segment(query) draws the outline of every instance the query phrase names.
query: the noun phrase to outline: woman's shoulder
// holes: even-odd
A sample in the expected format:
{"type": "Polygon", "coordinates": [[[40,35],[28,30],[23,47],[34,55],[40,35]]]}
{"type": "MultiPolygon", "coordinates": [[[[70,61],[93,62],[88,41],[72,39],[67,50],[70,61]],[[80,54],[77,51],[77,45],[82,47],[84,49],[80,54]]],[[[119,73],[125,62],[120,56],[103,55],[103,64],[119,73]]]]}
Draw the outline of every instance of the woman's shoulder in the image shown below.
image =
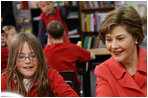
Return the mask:
{"type": "Polygon", "coordinates": [[[147,50],[143,48],[139,47],[140,51],[146,53],[147,53],[147,50]]]}
{"type": "Polygon", "coordinates": [[[143,57],[147,56],[147,50],[143,48],[139,47],[139,55],[142,55],[143,57]]]}
{"type": "Polygon", "coordinates": [[[113,62],[112,59],[112,57],[108,59],[95,67],[95,71],[94,71],[96,75],[99,74],[101,74],[108,71],[109,69],[110,64],[111,66],[111,62],[113,62]]]}

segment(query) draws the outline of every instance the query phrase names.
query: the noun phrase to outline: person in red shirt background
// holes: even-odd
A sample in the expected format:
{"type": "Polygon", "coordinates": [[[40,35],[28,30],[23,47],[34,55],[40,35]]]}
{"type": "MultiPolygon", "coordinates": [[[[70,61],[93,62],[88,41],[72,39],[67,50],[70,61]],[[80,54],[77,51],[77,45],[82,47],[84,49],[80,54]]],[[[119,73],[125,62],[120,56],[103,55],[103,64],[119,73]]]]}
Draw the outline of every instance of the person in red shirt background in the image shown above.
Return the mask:
{"type": "Polygon", "coordinates": [[[78,95],[71,87],[71,86],[66,83],[65,82],[63,78],[56,70],[51,68],[48,66],[47,65],[45,61],[42,47],[37,38],[32,34],[24,33],[20,33],[12,42],[9,49],[9,55],[8,62],[6,70],[6,72],[2,73],[1,80],[1,91],[4,92],[8,91],[15,92],[16,92],[26,97],[38,97],[40,96],[45,97],[49,96],[68,97],[78,97],[78,95]]]}
{"type": "Polygon", "coordinates": [[[5,34],[3,30],[1,30],[1,73],[6,69],[8,58],[8,48],[6,46],[5,38],[5,34]]]}
{"type": "Polygon", "coordinates": [[[133,7],[129,6],[125,6],[121,8],[113,11],[108,14],[105,19],[102,23],[99,30],[99,33],[103,42],[105,43],[106,47],[110,52],[112,57],[95,68],[95,74],[97,77],[97,83],[96,92],[95,96],[98,97],[145,97],[147,96],[147,61],[146,63],[147,55],[147,50],[144,49],[138,46],[142,43],[144,36],[142,28],[142,22],[140,17],[137,12],[133,7]]]}
{"type": "Polygon", "coordinates": [[[9,25],[5,26],[3,28],[5,35],[5,39],[7,47],[9,48],[10,45],[12,41],[16,36],[17,34],[17,30],[16,32],[15,26],[9,25]]]}
{"type": "Polygon", "coordinates": [[[68,28],[64,20],[66,20],[66,18],[68,15],[70,11],[70,7],[71,8],[68,1],[63,1],[64,5],[65,6],[60,7],[56,7],[55,9],[54,4],[54,2],[52,1],[40,1],[40,7],[42,11],[42,13],[40,15],[39,27],[38,38],[44,49],[45,45],[46,47],[47,41],[47,36],[46,34],[47,24],[54,20],[56,20],[62,22],[64,25],[64,36],[63,38],[64,42],[69,43],[70,43],[70,41],[68,35],[68,28]]]}
{"type": "Polygon", "coordinates": [[[77,70],[76,66],[77,62],[86,62],[90,60],[91,59],[95,59],[95,55],[82,48],[81,48],[75,44],[69,43],[64,43],[63,39],[64,31],[64,26],[61,22],[57,21],[53,21],[51,22],[47,25],[48,41],[49,42],[47,46],[44,49],[44,53],[46,57],[47,64],[53,68],[54,68],[58,71],[60,72],[61,71],[75,71],[78,77],[77,70]]]}
{"type": "Polygon", "coordinates": [[[14,26],[10,25],[8,25],[3,27],[2,26],[2,30],[1,33],[2,31],[1,44],[1,72],[5,70],[3,69],[5,69],[7,65],[8,55],[8,49],[12,41],[15,37],[17,34],[17,32],[14,26]]]}

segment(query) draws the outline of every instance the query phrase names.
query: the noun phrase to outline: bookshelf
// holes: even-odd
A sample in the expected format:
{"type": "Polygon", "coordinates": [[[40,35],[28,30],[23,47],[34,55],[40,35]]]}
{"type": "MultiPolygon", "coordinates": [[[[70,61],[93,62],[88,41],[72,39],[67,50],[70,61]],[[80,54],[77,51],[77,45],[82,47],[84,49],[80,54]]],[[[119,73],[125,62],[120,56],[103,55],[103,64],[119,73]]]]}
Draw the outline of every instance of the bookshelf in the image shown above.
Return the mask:
{"type": "Polygon", "coordinates": [[[110,52],[105,48],[95,48],[93,49],[89,49],[87,50],[93,53],[98,56],[101,55],[105,55],[103,56],[108,55],[110,55],[110,52]]]}
{"type": "Polygon", "coordinates": [[[23,32],[30,33],[32,32],[32,25],[30,11],[29,6],[29,2],[27,1],[13,1],[12,4],[13,2],[13,7],[14,13],[16,24],[16,28],[19,32],[23,32]]]}
{"type": "MultiPolygon", "coordinates": [[[[115,1],[80,1],[79,4],[80,19],[81,23],[80,21],[81,29],[81,39],[83,48],[88,50],[89,48],[89,50],[96,48],[105,48],[105,46],[102,42],[102,41],[99,40],[98,34],[98,30],[102,21],[103,21],[105,17],[108,12],[114,10],[116,5],[115,6],[115,1]]],[[[95,50],[91,50],[93,51],[95,50]]]]}

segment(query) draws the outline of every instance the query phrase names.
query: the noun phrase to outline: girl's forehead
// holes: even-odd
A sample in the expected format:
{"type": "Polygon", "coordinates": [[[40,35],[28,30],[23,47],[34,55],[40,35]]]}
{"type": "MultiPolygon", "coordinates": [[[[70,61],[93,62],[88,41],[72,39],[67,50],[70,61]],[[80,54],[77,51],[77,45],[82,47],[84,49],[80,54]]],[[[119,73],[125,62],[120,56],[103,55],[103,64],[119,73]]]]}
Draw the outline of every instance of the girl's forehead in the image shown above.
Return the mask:
{"type": "Polygon", "coordinates": [[[25,43],[26,43],[27,44],[28,44],[29,48],[31,52],[35,52],[34,51],[31,45],[29,44],[25,42],[21,45],[18,47],[18,53],[20,53],[24,50],[23,49],[27,48],[25,47],[25,43]]]}

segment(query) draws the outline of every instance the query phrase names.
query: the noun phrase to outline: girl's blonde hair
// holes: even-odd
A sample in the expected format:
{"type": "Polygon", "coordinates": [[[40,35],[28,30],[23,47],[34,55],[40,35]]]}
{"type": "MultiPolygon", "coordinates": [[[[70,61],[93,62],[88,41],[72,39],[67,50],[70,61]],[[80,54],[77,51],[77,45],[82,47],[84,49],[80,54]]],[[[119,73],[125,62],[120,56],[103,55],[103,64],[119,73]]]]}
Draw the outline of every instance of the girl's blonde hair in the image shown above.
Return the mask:
{"type": "Polygon", "coordinates": [[[16,65],[16,61],[18,52],[22,51],[22,48],[25,42],[27,42],[30,48],[31,49],[36,53],[38,60],[39,63],[37,71],[33,76],[30,82],[31,82],[29,89],[30,91],[30,89],[34,83],[38,81],[38,84],[36,88],[38,92],[39,96],[52,96],[52,92],[49,83],[47,73],[47,64],[45,62],[43,51],[43,50],[39,42],[35,36],[31,34],[23,33],[21,33],[17,35],[16,39],[13,40],[11,46],[10,44],[9,53],[7,68],[6,67],[8,77],[7,78],[7,87],[8,91],[12,91],[13,89],[12,85],[11,84],[11,79],[13,78],[18,82],[14,85],[16,85],[16,90],[19,93],[24,95],[26,91],[23,82],[23,75],[17,70],[16,65]]]}

